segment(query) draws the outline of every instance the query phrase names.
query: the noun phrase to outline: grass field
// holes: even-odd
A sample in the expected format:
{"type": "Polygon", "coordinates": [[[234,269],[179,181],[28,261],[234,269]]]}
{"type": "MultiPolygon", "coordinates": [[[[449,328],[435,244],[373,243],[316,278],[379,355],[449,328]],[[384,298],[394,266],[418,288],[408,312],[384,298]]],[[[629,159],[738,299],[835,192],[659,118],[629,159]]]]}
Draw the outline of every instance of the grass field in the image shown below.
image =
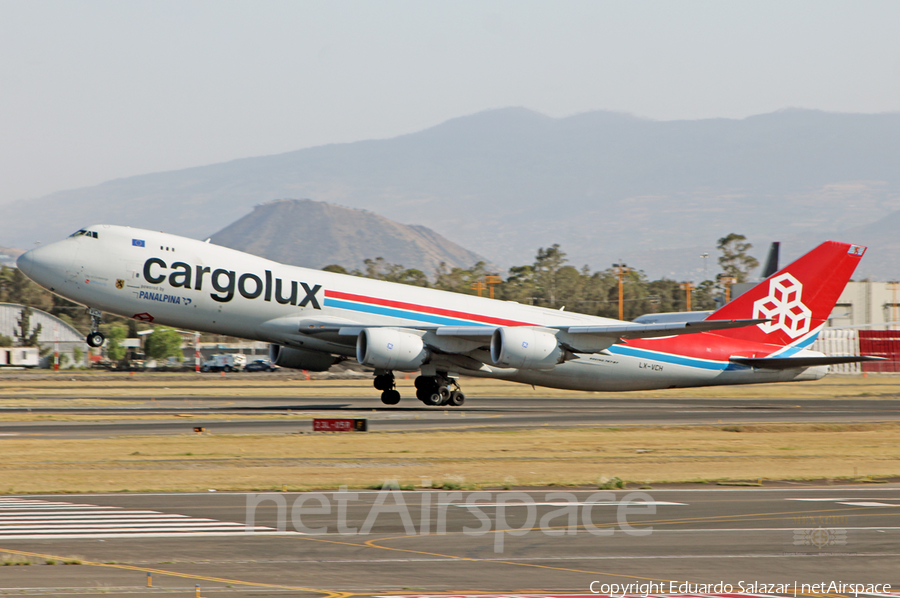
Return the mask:
{"type": "Polygon", "coordinates": [[[712,427],[644,427],[347,434],[203,435],[93,439],[46,439],[2,438],[3,458],[0,467],[1,491],[10,493],[215,490],[300,489],[373,486],[393,478],[402,485],[495,486],[593,485],[614,476],[638,485],[668,482],[883,477],[900,475],[900,424],[824,425],[784,425],[712,427]]]}
{"type": "MultiPolygon", "coordinates": [[[[633,486],[690,481],[881,478],[900,476],[900,423],[874,423],[857,425],[791,424],[728,426],[649,426],[544,428],[500,431],[477,430],[316,434],[136,436],[93,439],[57,439],[0,437],[0,493],[78,492],[303,489],[376,486],[391,478],[403,485],[461,487],[548,486],[594,486],[617,476],[633,486]]],[[[184,396],[188,393],[255,393],[284,396],[373,396],[370,381],[287,380],[285,376],[139,376],[79,376],[76,381],[22,376],[0,382],[1,407],[31,405],[116,406],[127,393],[184,396]]],[[[894,377],[864,377],[829,378],[811,383],[629,393],[626,397],[671,396],[834,398],[896,398],[900,387],[894,377]]],[[[470,396],[596,396],[591,394],[548,390],[491,381],[466,380],[463,384],[470,396]]],[[[38,420],[39,415],[1,412],[0,416],[21,421],[38,420]]]]}
{"type": "MultiPolygon", "coordinates": [[[[54,374],[31,372],[13,375],[0,372],[0,407],[11,404],[9,399],[43,399],[59,397],[68,400],[90,400],[83,397],[109,398],[151,395],[158,398],[177,396],[212,397],[223,394],[252,397],[272,395],[274,391],[284,397],[376,397],[370,375],[362,375],[357,379],[320,379],[314,373],[309,381],[299,374],[212,374],[100,373],[80,372],[54,374]]],[[[888,375],[832,376],[812,382],[638,391],[623,393],[595,393],[542,388],[496,380],[465,378],[460,382],[469,396],[512,397],[528,396],[586,398],[593,396],[648,397],[706,397],[765,398],[774,396],[788,398],[841,398],[854,397],[877,398],[897,398],[900,394],[900,377],[888,375]]],[[[405,397],[414,394],[413,375],[396,379],[398,387],[405,397]]]]}

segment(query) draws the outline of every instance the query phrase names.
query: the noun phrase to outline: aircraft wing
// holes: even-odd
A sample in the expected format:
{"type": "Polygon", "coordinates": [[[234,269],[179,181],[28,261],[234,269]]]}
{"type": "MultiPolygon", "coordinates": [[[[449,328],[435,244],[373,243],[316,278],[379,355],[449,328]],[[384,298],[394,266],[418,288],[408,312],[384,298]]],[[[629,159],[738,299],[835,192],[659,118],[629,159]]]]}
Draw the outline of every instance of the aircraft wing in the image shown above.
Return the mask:
{"type": "MultiPolygon", "coordinates": [[[[535,326],[535,328],[555,329],[577,335],[591,335],[601,337],[620,339],[632,339],[671,336],[750,326],[771,321],[767,319],[738,319],[736,320],[707,320],[692,322],[681,322],[654,324],[634,324],[624,323],[620,325],[554,326],[535,326]]],[[[380,326],[354,325],[343,325],[320,326],[317,331],[338,331],[341,336],[356,336],[362,329],[376,327],[405,328],[434,331],[438,336],[455,336],[469,338],[490,337],[498,326],[456,326],[422,325],[403,326],[393,325],[380,326]]]]}
{"type": "Polygon", "coordinates": [[[634,339],[681,335],[718,330],[744,327],[760,324],[770,321],[769,319],[737,319],[735,320],[706,320],[690,322],[682,322],[650,324],[597,325],[581,326],[570,326],[564,329],[571,334],[586,334],[624,339],[634,339]]]}
{"type": "Polygon", "coordinates": [[[808,356],[810,357],[762,358],[731,357],[729,361],[750,367],[780,370],[802,367],[810,367],[850,363],[872,361],[882,361],[886,358],[871,356],[808,356]]]}

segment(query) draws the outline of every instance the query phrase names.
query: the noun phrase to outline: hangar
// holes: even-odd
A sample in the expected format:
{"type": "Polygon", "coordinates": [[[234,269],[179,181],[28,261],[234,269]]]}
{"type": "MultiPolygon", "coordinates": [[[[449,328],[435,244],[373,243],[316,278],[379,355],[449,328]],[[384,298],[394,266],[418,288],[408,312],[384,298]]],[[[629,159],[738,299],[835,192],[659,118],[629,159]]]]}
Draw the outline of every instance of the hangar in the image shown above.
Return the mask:
{"type": "MultiPolygon", "coordinates": [[[[61,367],[78,367],[86,365],[87,348],[84,339],[84,334],[60,318],[32,307],[29,335],[40,325],[41,329],[38,338],[38,342],[45,355],[40,360],[40,366],[45,367],[52,366],[54,344],[58,342],[61,363],[61,367]],[[80,353],[80,359],[76,359],[76,347],[80,353]],[[61,357],[66,354],[66,358],[61,357]]],[[[0,334],[13,338],[18,336],[19,320],[25,306],[17,304],[5,303],[0,303],[0,334]]],[[[1,365],[17,365],[20,357],[14,353],[23,349],[16,347],[12,353],[12,364],[2,363],[1,365]]],[[[29,355],[28,360],[33,359],[29,355]]]]}

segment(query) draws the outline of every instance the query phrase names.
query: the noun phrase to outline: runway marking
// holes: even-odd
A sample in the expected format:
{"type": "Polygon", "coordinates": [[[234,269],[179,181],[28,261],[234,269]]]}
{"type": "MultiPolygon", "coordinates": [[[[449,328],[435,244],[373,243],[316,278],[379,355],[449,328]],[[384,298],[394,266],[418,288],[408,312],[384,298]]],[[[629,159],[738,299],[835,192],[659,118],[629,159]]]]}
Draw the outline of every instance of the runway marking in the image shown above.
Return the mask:
{"type": "Polygon", "coordinates": [[[244,523],[229,522],[147,510],[130,510],[114,507],[28,499],[0,498],[0,540],[148,538],[210,537],[260,535],[303,535],[295,531],[280,531],[272,527],[259,526],[247,527],[244,523]]]}
{"type": "Polygon", "coordinates": [[[820,502],[832,502],[836,504],[861,507],[900,507],[900,503],[888,503],[879,501],[900,501],[900,498],[882,497],[872,498],[787,498],[784,500],[793,501],[820,502]]]}
{"type": "MultiPolygon", "coordinates": [[[[205,576],[153,568],[129,565],[97,562],[82,560],[81,565],[137,571],[194,580],[205,581],[227,584],[235,584],[253,587],[270,588],[320,593],[326,598],[347,598],[354,595],[353,593],[298,586],[293,586],[246,581],[234,579],[205,576]]],[[[2,548],[2,552],[24,556],[28,556],[59,561],[66,559],[58,555],[45,554],[6,548],[2,548]]]]}

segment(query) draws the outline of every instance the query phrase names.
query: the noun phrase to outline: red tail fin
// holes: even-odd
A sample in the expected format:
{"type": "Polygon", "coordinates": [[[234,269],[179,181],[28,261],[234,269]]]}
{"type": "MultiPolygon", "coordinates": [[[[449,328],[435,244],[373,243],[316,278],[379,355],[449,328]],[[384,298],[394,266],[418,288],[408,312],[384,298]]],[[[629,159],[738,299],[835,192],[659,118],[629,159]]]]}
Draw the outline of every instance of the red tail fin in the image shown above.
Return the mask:
{"type": "Polygon", "coordinates": [[[866,247],[831,241],[827,241],[798,259],[710,315],[707,319],[770,318],[774,321],[755,326],[719,331],[718,335],[772,344],[789,345],[805,339],[811,344],[817,330],[831,314],[837,300],[865,251],[866,247]]]}

